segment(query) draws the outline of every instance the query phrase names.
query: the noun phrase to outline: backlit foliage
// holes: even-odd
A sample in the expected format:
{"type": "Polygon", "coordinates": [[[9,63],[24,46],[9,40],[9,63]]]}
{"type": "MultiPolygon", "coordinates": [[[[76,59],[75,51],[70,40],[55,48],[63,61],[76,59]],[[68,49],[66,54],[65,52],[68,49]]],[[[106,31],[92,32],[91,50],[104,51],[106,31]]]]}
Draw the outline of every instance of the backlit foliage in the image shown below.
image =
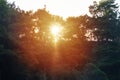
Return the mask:
{"type": "Polygon", "coordinates": [[[99,3],[95,2],[88,8],[92,16],[85,15],[81,15],[77,17],[69,17],[65,20],[59,16],[50,14],[46,9],[39,9],[35,12],[29,11],[24,11],[16,7],[15,3],[10,4],[5,0],[0,0],[0,79],[5,80],[50,80],[79,80],[83,79],[88,80],[96,80],[96,78],[103,80],[108,80],[107,77],[111,80],[115,80],[120,79],[119,74],[120,74],[119,70],[120,64],[120,37],[120,20],[119,13],[117,10],[118,8],[116,4],[114,4],[114,0],[106,0],[99,3]],[[117,71],[117,73],[113,71],[117,71]]]}

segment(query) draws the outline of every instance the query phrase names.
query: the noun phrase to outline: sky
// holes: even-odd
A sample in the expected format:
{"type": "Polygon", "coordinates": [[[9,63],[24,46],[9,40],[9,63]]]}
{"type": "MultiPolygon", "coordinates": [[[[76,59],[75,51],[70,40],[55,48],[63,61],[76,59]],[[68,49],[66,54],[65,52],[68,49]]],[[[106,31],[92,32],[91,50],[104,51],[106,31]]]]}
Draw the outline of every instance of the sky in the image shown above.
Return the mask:
{"type": "MultiPolygon", "coordinates": [[[[66,18],[70,16],[77,16],[85,14],[89,12],[88,9],[89,5],[91,5],[95,0],[10,0],[6,0],[11,3],[14,2],[15,2],[16,6],[19,6],[20,9],[27,11],[31,10],[36,11],[38,9],[43,9],[45,4],[46,6],[46,10],[50,12],[50,13],[54,15],[58,15],[64,18],[66,18]]],[[[120,5],[120,0],[118,0],[117,1],[120,5]]],[[[97,1],[97,2],[101,0],[96,0],[97,1]]]]}

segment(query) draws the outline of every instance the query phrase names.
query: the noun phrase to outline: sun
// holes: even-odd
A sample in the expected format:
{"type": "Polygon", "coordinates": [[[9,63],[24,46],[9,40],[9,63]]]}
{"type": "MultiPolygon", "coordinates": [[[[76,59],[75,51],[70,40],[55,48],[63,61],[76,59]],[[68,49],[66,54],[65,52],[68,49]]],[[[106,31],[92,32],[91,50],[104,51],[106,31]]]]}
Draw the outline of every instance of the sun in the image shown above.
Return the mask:
{"type": "Polygon", "coordinates": [[[61,35],[62,31],[62,27],[60,25],[54,24],[56,25],[52,25],[50,29],[51,34],[53,37],[55,43],[58,42],[59,39],[61,35]]]}
{"type": "Polygon", "coordinates": [[[52,25],[51,32],[54,36],[57,36],[58,35],[60,31],[60,27],[56,25],[54,25],[53,27],[52,25]]]}

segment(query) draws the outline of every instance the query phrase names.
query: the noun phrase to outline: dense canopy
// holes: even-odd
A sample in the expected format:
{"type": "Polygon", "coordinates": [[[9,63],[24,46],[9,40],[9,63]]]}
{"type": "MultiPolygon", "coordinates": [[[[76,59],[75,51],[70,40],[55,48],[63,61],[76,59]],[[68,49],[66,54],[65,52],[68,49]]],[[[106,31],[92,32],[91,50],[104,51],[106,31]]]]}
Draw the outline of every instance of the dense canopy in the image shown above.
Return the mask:
{"type": "Polygon", "coordinates": [[[0,80],[120,80],[120,68],[119,70],[120,64],[120,14],[118,10],[118,6],[115,2],[115,0],[102,0],[98,3],[94,1],[92,6],[91,4],[88,8],[91,16],[85,15],[81,15],[77,17],[69,17],[65,20],[59,16],[50,14],[45,8],[39,9],[35,12],[22,10],[15,5],[14,3],[10,4],[5,0],[0,0],[0,80]]]}

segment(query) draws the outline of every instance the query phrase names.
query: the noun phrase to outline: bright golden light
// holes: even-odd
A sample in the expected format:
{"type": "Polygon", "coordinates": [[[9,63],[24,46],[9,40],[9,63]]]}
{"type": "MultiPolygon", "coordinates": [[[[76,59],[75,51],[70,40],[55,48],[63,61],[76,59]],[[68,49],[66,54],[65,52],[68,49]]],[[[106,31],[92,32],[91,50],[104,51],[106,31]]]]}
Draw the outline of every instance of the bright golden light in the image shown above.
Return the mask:
{"type": "Polygon", "coordinates": [[[57,25],[53,25],[50,30],[51,33],[53,37],[55,43],[58,42],[59,38],[61,34],[61,26],[56,24],[57,25]]]}
{"type": "Polygon", "coordinates": [[[59,34],[60,30],[60,28],[59,27],[55,25],[55,27],[54,25],[51,29],[52,34],[55,36],[59,34]]]}

